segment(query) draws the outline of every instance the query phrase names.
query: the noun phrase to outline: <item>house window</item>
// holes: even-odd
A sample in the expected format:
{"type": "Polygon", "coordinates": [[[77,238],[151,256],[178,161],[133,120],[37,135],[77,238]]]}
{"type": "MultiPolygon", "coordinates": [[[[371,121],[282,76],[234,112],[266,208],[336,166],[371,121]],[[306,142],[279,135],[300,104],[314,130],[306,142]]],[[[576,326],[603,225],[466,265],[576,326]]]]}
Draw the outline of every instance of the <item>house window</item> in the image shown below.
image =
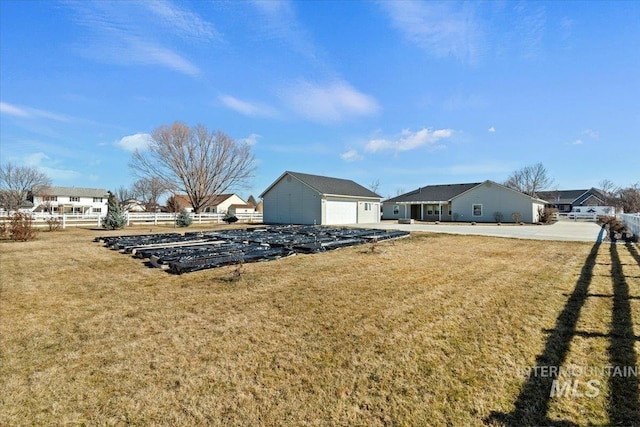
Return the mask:
{"type": "Polygon", "coordinates": [[[47,202],[56,201],[57,201],[57,196],[43,196],[43,201],[47,202]]]}
{"type": "Polygon", "coordinates": [[[475,217],[482,216],[482,204],[473,204],[472,207],[473,216],[475,217]]]}
{"type": "Polygon", "coordinates": [[[96,213],[101,213],[102,211],[102,209],[100,208],[93,208],[93,212],[96,213]]]}
{"type": "Polygon", "coordinates": [[[394,205],[393,208],[393,213],[394,215],[398,215],[399,213],[399,205],[394,205]]]}
{"type": "Polygon", "coordinates": [[[94,203],[101,203],[103,202],[103,198],[101,197],[94,197],[93,200],[94,203]]]}
{"type": "Polygon", "coordinates": [[[428,205],[427,208],[427,215],[433,215],[433,207],[430,205],[428,205]]]}
{"type": "Polygon", "coordinates": [[[365,202],[364,205],[364,210],[366,211],[370,211],[371,209],[371,203],[365,202]]]}
{"type": "Polygon", "coordinates": [[[80,202],[80,197],[71,196],[69,199],[70,199],[70,202],[80,202]]]}

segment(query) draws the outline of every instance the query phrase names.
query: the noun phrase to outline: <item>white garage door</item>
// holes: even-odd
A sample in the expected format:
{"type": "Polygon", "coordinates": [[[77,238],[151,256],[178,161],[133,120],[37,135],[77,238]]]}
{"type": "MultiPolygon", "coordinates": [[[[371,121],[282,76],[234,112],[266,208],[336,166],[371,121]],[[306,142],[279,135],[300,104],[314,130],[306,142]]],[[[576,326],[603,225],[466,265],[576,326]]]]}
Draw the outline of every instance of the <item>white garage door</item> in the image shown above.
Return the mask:
{"type": "Polygon", "coordinates": [[[357,222],[357,202],[353,201],[334,201],[328,200],[326,203],[326,224],[330,225],[337,224],[353,224],[357,222]]]}

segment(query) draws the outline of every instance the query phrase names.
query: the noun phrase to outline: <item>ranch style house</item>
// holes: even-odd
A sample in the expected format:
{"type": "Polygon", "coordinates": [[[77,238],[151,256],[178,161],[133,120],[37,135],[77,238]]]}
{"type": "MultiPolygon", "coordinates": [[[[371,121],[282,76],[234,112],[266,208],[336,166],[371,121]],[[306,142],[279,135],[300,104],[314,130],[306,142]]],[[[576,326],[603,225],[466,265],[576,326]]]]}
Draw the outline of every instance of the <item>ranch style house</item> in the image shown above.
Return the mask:
{"type": "Polygon", "coordinates": [[[422,187],[410,192],[383,201],[383,219],[411,219],[425,221],[495,222],[515,222],[515,219],[528,223],[534,223],[539,221],[539,211],[545,207],[545,201],[512,189],[490,180],[477,183],[434,185],[422,187]]]}

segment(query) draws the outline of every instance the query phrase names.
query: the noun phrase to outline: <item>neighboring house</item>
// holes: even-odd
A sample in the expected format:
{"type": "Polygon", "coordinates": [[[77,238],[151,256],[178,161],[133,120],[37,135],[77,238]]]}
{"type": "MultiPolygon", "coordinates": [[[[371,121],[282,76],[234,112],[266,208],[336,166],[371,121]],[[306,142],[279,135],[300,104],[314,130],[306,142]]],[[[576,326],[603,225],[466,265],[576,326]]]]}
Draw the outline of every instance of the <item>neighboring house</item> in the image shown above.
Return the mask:
{"type": "Polygon", "coordinates": [[[145,212],[146,208],[145,204],[136,199],[128,199],[123,202],[121,202],[121,204],[126,211],[129,212],[145,212]]]}
{"type": "Polygon", "coordinates": [[[521,222],[534,223],[539,221],[539,210],[544,208],[545,202],[492,181],[488,180],[480,183],[473,183],[425,186],[413,191],[384,201],[383,206],[383,219],[411,219],[427,221],[497,222],[496,218],[499,214],[502,222],[514,222],[513,214],[517,213],[521,222]]]}
{"type": "Polygon", "coordinates": [[[562,190],[538,192],[537,196],[546,201],[548,207],[557,208],[560,214],[569,213],[589,213],[605,215],[606,214],[615,214],[615,207],[607,206],[606,197],[599,189],[592,188],[588,190],[562,190]]]}
{"type": "Polygon", "coordinates": [[[380,205],[381,197],[374,192],[350,180],[286,171],[267,188],[260,196],[263,202],[263,222],[281,224],[309,224],[326,225],[372,223],[378,223],[380,219],[380,205]]]}
{"type": "Polygon", "coordinates": [[[108,205],[108,190],[91,188],[64,187],[50,186],[45,188],[33,188],[30,196],[33,203],[35,212],[43,212],[71,214],[106,214],[108,205]]]}
{"type": "Polygon", "coordinates": [[[233,204],[235,205],[231,205],[227,211],[228,215],[233,216],[234,216],[238,214],[248,214],[255,213],[256,211],[255,206],[254,206],[250,204],[233,204]]]}
{"type": "MultiPolygon", "coordinates": [[[[232,194],[222,194],[212,197],[210,201],[201,210],[202,213],[215,213],[226,214],[229,209],[232,205],[245,205],[248,203],[234,193],[232,194]]],[[[188,212],[193,212],[193,208],[187,195],[175,195],[175,199],[180,207],[185,209],[188,212]]]]}

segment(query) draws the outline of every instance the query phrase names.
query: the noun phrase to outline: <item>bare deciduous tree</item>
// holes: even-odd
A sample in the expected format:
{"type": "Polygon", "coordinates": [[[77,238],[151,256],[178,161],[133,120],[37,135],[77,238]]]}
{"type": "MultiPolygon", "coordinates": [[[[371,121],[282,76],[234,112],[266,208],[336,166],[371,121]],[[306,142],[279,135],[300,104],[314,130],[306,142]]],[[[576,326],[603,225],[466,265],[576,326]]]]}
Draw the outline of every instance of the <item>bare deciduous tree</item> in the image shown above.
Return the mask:
{"type": "Polygon", "coordinates": [[[133,201],[136,197],[135,191],[124,186],[121,186],[116,189],[114,193],[113,193],[117,200],[119,205],[126,210],[130,208],[133,201]]]}
{"type": "Polygon", "coordinates": [[[608,205],[618,207],[620,207],[620,202],[617,195],[620,190],[621,189],[611,181],[607,179],[603,179],[605,180],[600,181],[598,185],[601,192],[605,198],[604,202],[608,205]]]}
{"type": "Polygon", "coordinates": [[[527,166],[512,173],[504,184],[506,186],[534,197],[538,191],[548,189],[553,183],[553,179],[549,177],[547,170],[542,163],[536,163],[538,164],[527,166]]]}
{"type": "Polygon", "coordinates": [[[628,187],[619,189],[617,193],[620,201],[620,204],[625,212],[630,213],[640,213],[640,183],[636,183],[628,187]]]}
{"type": "Polygon", "coordinates": [[[369,185],[369,189],[373,192],[377,194],[378,190],[380,186],[380,183],[379,179],[374,179],[369,185]]]}
{"type": "Polygon", "coordinates": [[[161,196],[168,190],[162,180],[157,177],[152,177],[150,178],[141,178],[133,184],[133,191],[136,195],[145,205],[145,210],[149,212],[156,211],[159,206],[158,202],[161,196]]]}
{"type": "Polygon", "coordinates": [[[152,142],[147,150],[134,152],[130,166],[143,178],[157,177],[169,190],[185,192],[195,213],[199,213],[213,198],[231,188],[243,186],[252,175],[254,168],[254,159],[248,144],[236,141],[220,131],[210,132],[202,125],[191,127],[175,121],[171,126],[162,126],[156,129],[152,136],[152,142]]]}
{"type": "Polygon", "coordinates": [[[27,199],[28,193],[33,190],[45,191],[47,187],[51,187],[51,179],[45,174],[34,167],[26,166],[17,166],[10,162],[6,162],[0,168],[0,199],[3,207],[7,210],[17,210],[23,201],[27,199]]]}

